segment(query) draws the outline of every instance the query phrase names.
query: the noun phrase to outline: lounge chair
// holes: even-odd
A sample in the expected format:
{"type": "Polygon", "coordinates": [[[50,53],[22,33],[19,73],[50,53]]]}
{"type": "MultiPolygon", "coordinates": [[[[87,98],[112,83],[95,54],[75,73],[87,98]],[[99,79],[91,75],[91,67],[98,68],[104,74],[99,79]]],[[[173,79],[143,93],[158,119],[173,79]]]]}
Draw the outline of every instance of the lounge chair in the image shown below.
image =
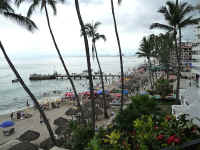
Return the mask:
{"type": "Polygon", "coordinates": [[[9,136],[15,133],[15,128],[12,128],[8,130],[4,130],[3,132],[4,136],[9,136]]]}

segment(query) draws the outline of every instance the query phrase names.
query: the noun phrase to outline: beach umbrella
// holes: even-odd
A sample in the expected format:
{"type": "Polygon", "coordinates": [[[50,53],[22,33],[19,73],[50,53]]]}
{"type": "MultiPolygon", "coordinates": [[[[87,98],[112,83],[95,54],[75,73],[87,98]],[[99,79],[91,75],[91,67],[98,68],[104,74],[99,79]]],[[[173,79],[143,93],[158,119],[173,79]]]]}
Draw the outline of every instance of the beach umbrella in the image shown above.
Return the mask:
{"type": "Polygon", "coordinates": [[[87,91],[83,92],[83,96],[84,95],[90,96],[90,91],[87,91]]]}
{"type": "Polygon", "coordinates": [[[69,122],[68,121],[68,120],[62,117],[58,117],[60,118],[55,119],[53,123],[58,126],[67,126],[69,122]]]}
{"type": "Polygon", "coordinates": [[[65,113],[65,115],[74,115],[78,113],[78,110],[74,108],[69,108],[65,113]]]}
{"type": "Polygon", "coordinates": [[[14,122],[10,120],[6,121],[5,121],[0,124],[0,127],[3,128],[14,126],[14,122]]]}
{"type": "Polygon", "coordinates": [[[141,94],[139,95],[149,95],[149,92],[145,91],[143,91],[139,93],[141,94]]]}
{"type": "Polygon", "coordinates": [[[29,142],[37,139],[38,137],[39,139],[40,133],[32,130],[29,130],[25,132],[17,139],[23,142],[29,142]]]}
{"type": "Polygon", "coordinates": [[[65,95],[67,97],[72,97],[73,95],[73,93],[71,92],[66,92],[65,95]]]}
{"type": "Polygon", "coordinates": [[[155,99],[160,99],[161,98],[160,95],[155,95],[151,97],[155,99]]]}
{"type": "Polygon", "coordinates": [[[114,96],[119,97],[121,97],[121,94],[119,93],[115,93],[114,96]]]}
{"type": "MultiPolygon", "coordinates": [[[[99,95],[103,94],[103,90],[98,90],[96,93],[99,95]]],[[[105,92],[104,90],[105,94],[109,94],[109,91],[105,90],[105,92]]]]}
{"type": "Polygon", "coordinates": [[[128,90],[126,89],[124,89],[123,92],[123,94],[128,94],[128,90]]]}
{"type": "Polygon", "coordinates": [[[45,150],[48,149],[48,150],[55,146],[51,139],[52,138],[49,138],[45,140],[40,143],[40,148],[45,149],[45,150]]]}
{"type": "Polygon", "coordinates": [[[27,142],[22,142],[24,143],[20,143],[15,145],[8,150],[38,150],[38,147],[35,145],[31,143],[27,142]]]}
{"type": "Polygon", "coordinates": [[[73,131],[71,129],[66,127],[60,126],[55,130],[55,133],[58,135],[69,134],[73,131]]]}

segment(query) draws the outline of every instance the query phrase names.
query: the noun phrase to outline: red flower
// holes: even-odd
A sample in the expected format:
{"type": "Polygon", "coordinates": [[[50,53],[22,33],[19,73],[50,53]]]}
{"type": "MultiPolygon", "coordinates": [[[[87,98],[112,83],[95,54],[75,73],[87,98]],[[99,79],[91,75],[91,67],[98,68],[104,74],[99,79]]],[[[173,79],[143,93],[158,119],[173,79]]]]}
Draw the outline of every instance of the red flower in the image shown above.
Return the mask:
{"type": "Polygon", "coordinates": [[[171,118],[168,114],[165,119],[168,121],[172,119],[171,118]]]}
{"type": "Polygon", "coordinates": [[[167,140],[167,144],[172,144],[170,143],[174,142],[175,136],[177,135],[172,135],[174,136],[170,136],[167,140]]]}
{"type": "Polygon", "coordinates": [[[158,126],[155,126],[154,129],[157,130],[158,130],[158,126]]]}
{"type": "Polygon", "coordinates": [[[180,137],[179,139],[178,137],[174,139],[174,142],[178,144],[179,142],[180,144],[180,137]]]}
{"type": "Polygon", "coordinates": [[[134,129],[132,132],[133,137],[134,136],[136,135],[136,131],[134,129]]]}
{"type": "Polygon", "coordinates": [[[121,143],[125,146],[126,145],[126,141],[125,140],[121,143]]]}
{"type": "Polygon", "coordinates": [[[159,140],[162,140],[164,136],[161,134],[156,137],[158,141],[159,140]]]}

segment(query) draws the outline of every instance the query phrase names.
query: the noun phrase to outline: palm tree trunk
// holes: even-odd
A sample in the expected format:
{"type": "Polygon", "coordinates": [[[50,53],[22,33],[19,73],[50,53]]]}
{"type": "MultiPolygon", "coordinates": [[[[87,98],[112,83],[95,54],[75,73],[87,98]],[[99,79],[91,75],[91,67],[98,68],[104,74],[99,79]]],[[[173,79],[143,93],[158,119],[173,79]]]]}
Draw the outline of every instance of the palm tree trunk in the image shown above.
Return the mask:
{"type": "Polygon", "coordinates": [[[95,41],[93,44],[95,52],[96,58],[98,65],[100,73],[102,88],[103,98],[104,112],[104,118],[110,118],[108,116],[107,109],[106,100],[105,93],[104,82],[103,78],[103,74],[99,60],[96,48],[95,41]]]}
{"type": "Polygon", "coordinates": [[[79,1],[77,0],[75,0],[75,5],[77,13],[78,19],[80,24],[84,39],[86,53],[87,61],[88,73],[89,79],[90,93],[92,104],[92,123],[93,131],[95,131],[95,108],[94,93],[93,81],[92,77],[92,73],[91,66],[90,57],[89,46],[87,36],[85,30],[83,21],[81,15],[79,5],[79,1]]]}
{"type": "Polygon", "coordinates": [[[47,128],[49,132],[49,134],[53,143],[56,145],[56,140],[52,129],[46,116],[44,112],[41,108],[40,105],[35,97],[30,90],[26,85],[19,74],[16,69],[7,55],[5,50],[0,40],[0,47],[2,51],[4,56],[10,67],[16,76],[22,86],[26,92],[31,98],[34,103],[35,106],[38,110],[42,117],[47,128]]]}
{"type": "Polygon", "coordinates": [[[150,68],[152,68],[151,61],[149,57],[147,57],[147,58],[149,64],[149,76],[151,87],[152,90],[153,88],[153,82],[152,77],[153,79],[152,74],[152,70],[151,72],[150,68]]]}
{"type": "Polygon", "coordinates": [[[82,115],[83,117],[83,113],[82,108],[80,104],[80,99],[77,92],[73,81],[66,66],[63,58],[61,54],[57,44],[52,30],[51,27],[49,19],[49,17],[46,5],[45,3],[45,12],[48,25],[49,30],[53,41],[55,47],[57,51],[59,57],[66,73],[70,82],[71,85],[77,101],[77,104],[80,109],[82,115]]]}
{"type": "Polygon", "coordinates": [[[117,40],[119,50],[120,60],[121,75],[121,87],[122,85],[121,90],[122,88],[121,93],[121,105],[120,109],[121,113],[123,111],[124,97],[123,90],[124,92],[124,79],[123,64],[122,53],[121,48],[120,41],[118,33],[117,26],[116,22],[114,9],[113,0],[111,0],[111,5],[112,13],[114,24],[115,32],[117,40]]]}
{"type": "Polygon", "coordinates": [[[174,29],[174,33],[175,47],[176,54],[178,66],[177,73],[177,80],[176,95],[176,101],[178,105],[179,103],[179,95],[180,81],[180,60],[178,48],[177,44],[177,40],[176,37],[177,33],[176,29],[174,29]]]}

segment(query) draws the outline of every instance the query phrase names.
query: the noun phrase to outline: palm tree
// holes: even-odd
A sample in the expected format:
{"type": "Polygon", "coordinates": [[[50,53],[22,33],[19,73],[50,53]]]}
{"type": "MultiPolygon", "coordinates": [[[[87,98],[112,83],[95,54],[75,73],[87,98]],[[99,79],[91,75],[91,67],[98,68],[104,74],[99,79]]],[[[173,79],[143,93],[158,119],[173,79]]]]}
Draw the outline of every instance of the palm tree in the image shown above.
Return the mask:
{"type": "Polygon", "coordinates": [[[89,46],[87,36],[85,29],[83,20],[82,19],[81,12],[80,14],[79,1],[77,0],[75,0],[75,5],[78,18],[81,29],[82,32],[81,32],[83,35],[85,46],[86,55],[87,61],[88,72],[89,80],[90,93],[92,104],[91,102],[92,106],[92,122],[93,132],[95,129],[95,108],[94,93],[94,89],[92,75],[91,65],[90,58],[89,46]]]}
{"type": "MultiPolygon", "coordinates": [[[[122,53],[121,46],[118,32],[117,25],[115,17],[115,13],[114,8],[113,0],[111,0],[111,5],[112,13],[114,24],[115,32],[117,40],[119,51],[120,61],[121,77],[121,104],[120,109],[121,113],[123,111],[124,95],[123,93],[124,89],[124,78],[123,63],[122,53]]],[[[120,5],[122,0],[118,0],[118,4],[120,5]]]]}
{"type": "MultiPolygon", "coordinates": [[[[139,52],[135,53],[139,56],[137,57],[146,57],[148,61],[149,70],[152,69],[151,59],[150,59],[153,55],[152,43],[151,42],[150,38],[143,37],[142,41],[140,45],[139,52]]],[[[151,87],[151,88],[153,87],[152,74],[150,70],[149,76],[151,87]]]]}
{"type": "Polygon", "coordinates": [[[188,26],[188,25],[197,24],[199,19],[193,19],[192,15],[186,18],[187,14],[193,11],[193,7],[192,6],[187,4],[188,3],[179,4],[179,2],[180,1],[176,0],[176,2],[168,1],[166,2],[166,6],[161,7],[158,12],[164,15],[165,19],[168,23],[168,25],[166,25],[158,23],[154,23],[149,27],[152,29],[154,28],[158,28],[166,30],[169,32],[173,31],[174,34],[175,48],[176,57],[178,66],[177,71],[177,81],[176,94],[176,99],[178,104],[179,102],[179,94],[180,82],[181,64],[181,28],[188,26]],[[179,49],[178,51],[177,38],[177,31],[179,31],[179,49]]]}
{"type": "MultiPolygon", "coordinates": [[[[0,40],[0,47],[6,60],[22,86],[29,96],[30,96],[34,103],[36,108],[37,108],[41,115],[48,130],[53,143],[56,145],[56,142],[53,131],[46,116],[44,112],[41,108],[36,98],[32,93],[25,83],[24,82],[13,64],[7,54],[6,51],[3,46],[2,42],[0,40]]],[[[20,25],[22,25],[30,31],[32,31],[37,28],[37,27],[33,21],[32,21],[28,18],[21,15],[16,14],[10,5],[9,0],[2,0],[0,3],[0,14],[6,17],[13,19],[20,25]]]]}
{"type": "Polygon", "coordinates": [[[156,39],[157,47],[157,51],[156,49],[157,55],[157,59],[159,60],[160,64],[162,64],[165,68],[165,72],[168,80],[169,75],[168,72],[169,72],[170,62],[171,59],[170,58],[171,51],[172,51],[174,47],[173,40],[173,35],[172,35],[168,33],[166,34],[161,34],[159,35],[157,41],[156,39]]]}
{"type": "MultiPolygon", "coordinates": [[[[28,17],[32,17],[31,16],[35,10],[35,8],[39,5],[41,5],[41,10],[44,9],[45,9],[45,13],[49,30],[54,44],[56,50],[58,54],[60,60],[66,73],[71,85],[75,96],[77,101],[77,104],[80,109],[82,115],[83,117],[83,113],[82,108],[80,104],[80,99],[76,90],[74,83],[66,66],[63,58],[60,51],[54,36],[51,26],[48,12],[47,5],[49,5],[53,10],[55,16],[57,12],[56,5],[57,2],[62,2],[63,4],[64,0],[56,0],[58,1],[52,0],[33,0],[30,2],[32,2],[31,6],[30,6],[28,11],[27,14],[28,17]]],[[[26,0],[15,0],[16,4],[19,6],[22,2],[26,2],[26,0]]]]}
{"type": "Polygon", "coordinates": [[[102,88],[103,97],[104,105],[104,118],[108,118],[107,108],[105,107],[107,107],[106,103],[105,90],[104,85],[103,74],[100,63],[98,56],[98,54],[96,48],[96,41],[102,39],[105,41],[106,41],[106,39],[105,35],[99,34],[97,31],[99,25],[101,25],[101,23],[99,22],[95,22],[95,24],[93,24],[89,23],[85,24],[85,31],[89,38],[90,36],[92,40],[92,51],[94,58],[95,56],[98,64],[98,65],[100,73],[102,88]]]}
{"type": "MultiPolygon", "coordinates": [[[[178,7],[180,14],[178,26],[179,36],[179,47],[181,50],[182,36],[182,28],[184,28],[191,25],[197,25],[199,23],[200,19],[200,18],[195,18],[194,20],[193,16],[189,16],[189,14],[195,10],[195,7],[194,7],[186,2],[184,3],[180,3],[178,6],[178,7]]],[[[181,56],[181,53],[180,54],[181,56]]]]}

